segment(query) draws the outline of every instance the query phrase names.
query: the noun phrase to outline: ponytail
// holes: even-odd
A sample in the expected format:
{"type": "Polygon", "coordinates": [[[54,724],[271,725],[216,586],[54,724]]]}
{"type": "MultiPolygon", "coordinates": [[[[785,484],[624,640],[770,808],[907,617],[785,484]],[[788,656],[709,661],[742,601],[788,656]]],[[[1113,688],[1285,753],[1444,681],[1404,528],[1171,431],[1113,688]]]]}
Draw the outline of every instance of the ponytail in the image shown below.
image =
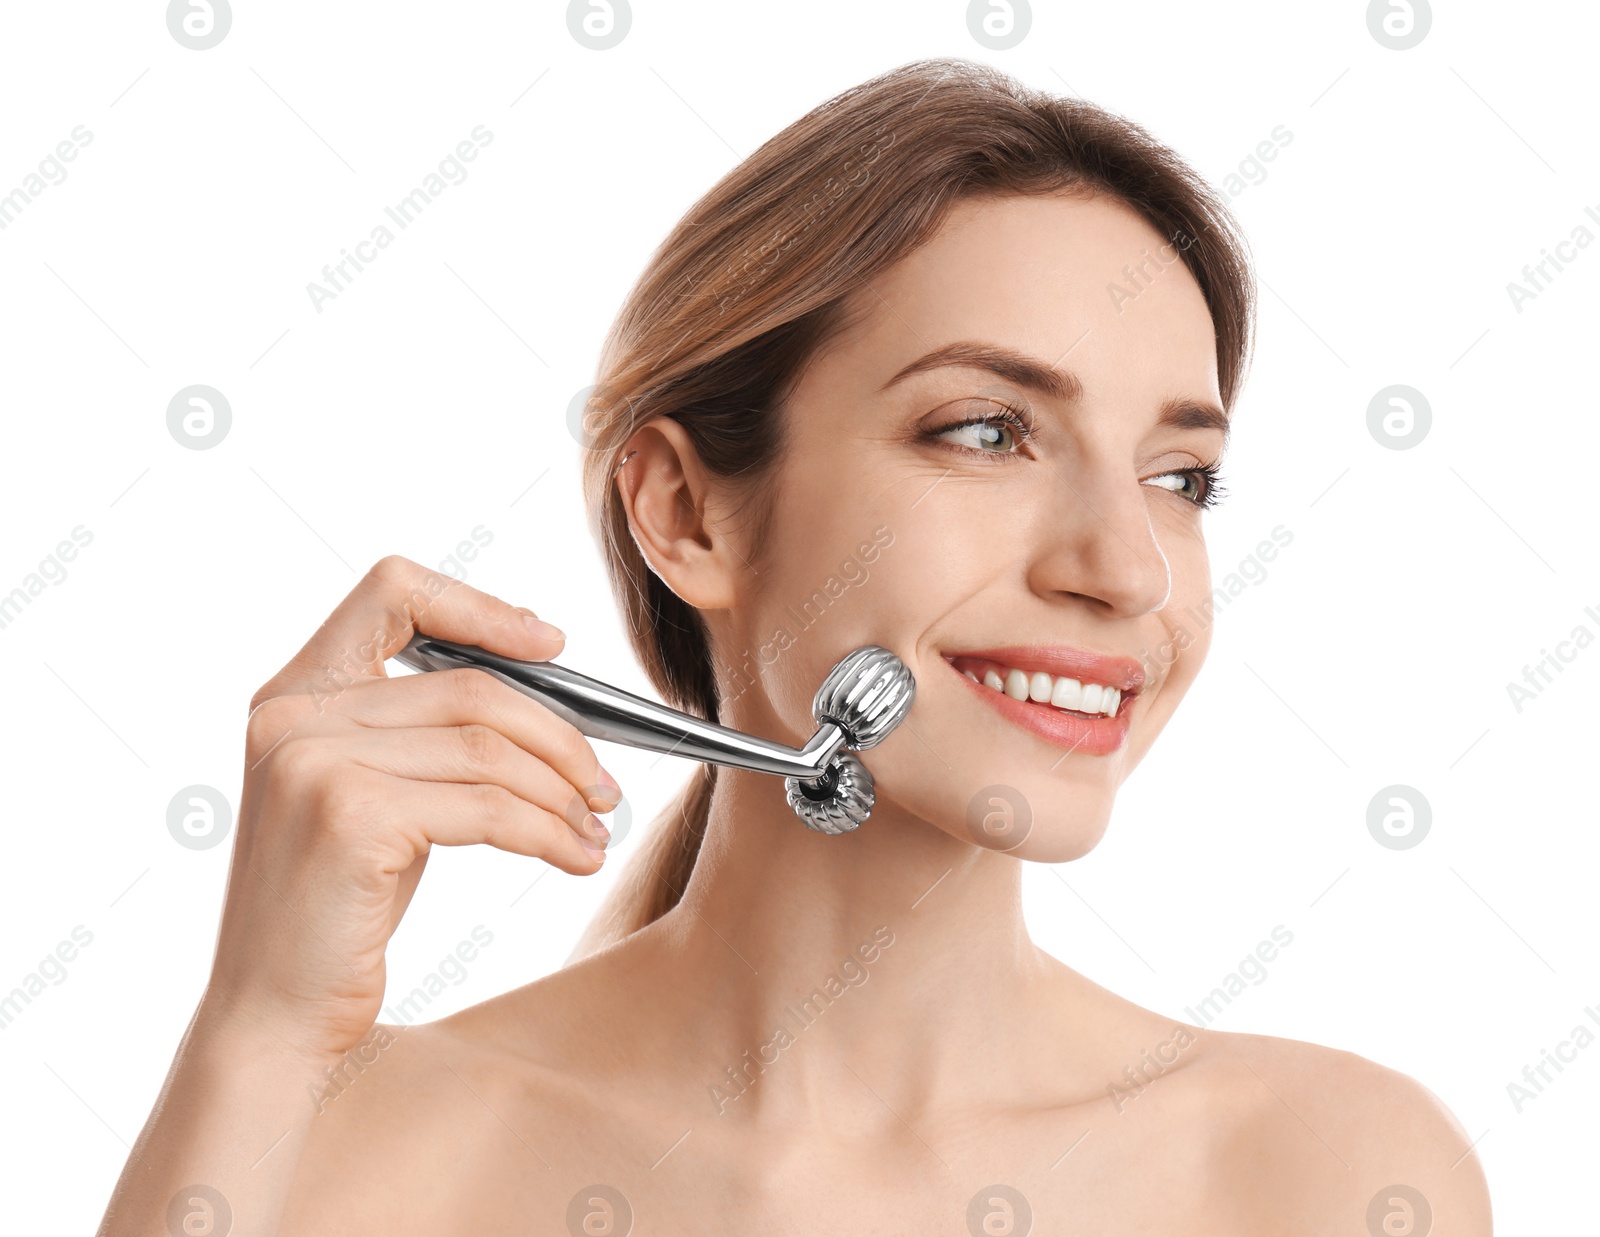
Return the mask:
{"type": "Polygon", "coordinates": [[[701,763],[665,810],[656,818],[638,851],[631,858],[569,957],[568,965],[634,933],[668,912],[682,897],[703,842],[718,766],[701,763]]]}

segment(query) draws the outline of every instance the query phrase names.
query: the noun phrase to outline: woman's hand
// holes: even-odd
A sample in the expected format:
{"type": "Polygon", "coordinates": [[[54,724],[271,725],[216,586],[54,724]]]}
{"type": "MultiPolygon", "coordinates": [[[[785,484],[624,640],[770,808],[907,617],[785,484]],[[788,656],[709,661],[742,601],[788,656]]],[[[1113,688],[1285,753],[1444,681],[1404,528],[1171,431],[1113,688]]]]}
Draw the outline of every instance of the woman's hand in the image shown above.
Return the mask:
{"type": "Polygon", "coordinates": [[[212,975],[201,1007],[204,1020],[221,1031],[244,1028],[314,1059],[339,1056],[361,1041],[377,1019],[385,984],[384,950],[416,888],[431,846],[487,843],[581,875],[599,870],[608,833],[591,811],[615,808],[621,792],[601,767],[587,739],[569,722],[485,672],[467,667],[388,679],[382,666],[417,630],[526,661],[558,655],[564,638],[534,615],[397,555],[378,561],[293,659],[251,700],[239,821],[212,975]]]}

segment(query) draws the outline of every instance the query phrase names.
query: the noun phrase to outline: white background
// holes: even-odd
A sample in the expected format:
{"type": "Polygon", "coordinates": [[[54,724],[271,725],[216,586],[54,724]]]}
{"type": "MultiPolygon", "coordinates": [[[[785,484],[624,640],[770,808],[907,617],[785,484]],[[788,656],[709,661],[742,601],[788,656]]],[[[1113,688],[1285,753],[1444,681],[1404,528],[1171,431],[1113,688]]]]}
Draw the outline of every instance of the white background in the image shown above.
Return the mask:
{"type": "MultiPolygon", "coordinates": [[[[1294,940],[1215,1024],[1344,1047],[1417,1077],[1443,1098],[1478,1144],[1503,1232],[1565,1231],[1590,1205],[1600,1047],[1587,1048],[1517,1113],[1506,1086],[1600,1011],[1595,898],[1594,710],[1600,649],[1590,645],[1519,712],[1505,686],[1581,625],[1600,636],[1593,483],[1600,448],[1593,366],[1600,245],[1585,250],[1519,313],[1506,286],[1600,208],[1591,66],[1600,24],[1590,6],[1441,5],[1419,46],[1391,51],[1369,33],[1363,4],[1038,5],[1020,46],[992,52],[969,34],[962,3],[638,4],[621,45],[594,52],[570,36],[562,5],[321,5],[237,3],[229,36],[205,52],[179,46],[156,3],[7,7],[0,41],[0,194],[10,193],[79,124],[93,133],[74,163],[0,233],[0,345],[5,437],[0,594],[20,586],[79,524],[93,540],[1,633],[7,840],[0,914],[0,992],[11,989],[80,924],[94,940],[0,1035],[9,1231],[90,1231],[149,1109],[209,967],[229,848],[183,849],[166,830],[168,801],[195,782],[238,798],[246,704],[377,558],[394,551],[436,565],[479,524],[493,536],[466,578],[554,621],[570,634],[562,662],[645,694],[583,521],[568,403],[588,383],[609,321],[658,241],[727,169],[812,106],[879,71],[925,55],[969,56],[1136,118],[1218,185],[1280,124],[1293,138],[1234,199],[1263,281],[1258,357],[1238,409],[1226,500],[1206,521],[1218,581],[1282,524],[1293,540],[1218,618],[1209,667],[1125,793],[1103,845],[1078,864],[1027,868],[1028,921],[1043,947],[1114,991],[1180,1018],[1281,923],[1294,940]],[[305,289],[480,124],[494,135],[469,170],[320,314],[305,289]],[[195,382],[225,393],[234,421],[218,447],[187,450],[167,432],[167,401],[195,382]],[[1388,850],[1367,831],[1368,801],[1394,783],[1426,796],[1433,826],[1414,849],[1388,850]],[[1368,432],[1368,401],[1397,382],[1424,393],[1433,425],[1419,446],[1393,451],[1368,432]]],[[[554,970],[688,764],[601,744],[637,812],[636,830],[593,880],[484,848],[439,851],[390,952],[391,994],[408,992],[480,923],[494,940],[429,1012],[445,1013],[554,970]]]]}

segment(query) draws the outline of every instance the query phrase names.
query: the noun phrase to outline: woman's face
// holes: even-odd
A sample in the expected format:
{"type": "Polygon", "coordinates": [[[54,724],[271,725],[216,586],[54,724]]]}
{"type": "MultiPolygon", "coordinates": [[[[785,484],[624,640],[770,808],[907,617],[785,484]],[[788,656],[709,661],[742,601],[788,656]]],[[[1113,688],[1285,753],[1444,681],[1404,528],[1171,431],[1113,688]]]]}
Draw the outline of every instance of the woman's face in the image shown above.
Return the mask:
{"type": "Polygon", "coordinates": [[[775,481],[769,554],[739,586],[739,604],[713,620],[731,724],[779,726],[800,744],[814,731],[810,700],[829,669],[851,649],[873,642],[895,651],[916,676],[917,694],[905,723],[864,757],[877,783],[875,814],[902,811],[972,843],[1043,861],[1076,858],[1103,834],[1116,789],[1148,749],[1196,675],[1209,645],[1209,570],[1202,529],[1203,467],[1216,464],[1225,442],[1211,316],[1176,247],[1124,204],[1058,194],[963,202],[936,237],[861,292],[863,317],[810,364],[787,406],[785,455],[775,481]],[[1087,685],[1122,689],[1118,701],[1087,685]]]}

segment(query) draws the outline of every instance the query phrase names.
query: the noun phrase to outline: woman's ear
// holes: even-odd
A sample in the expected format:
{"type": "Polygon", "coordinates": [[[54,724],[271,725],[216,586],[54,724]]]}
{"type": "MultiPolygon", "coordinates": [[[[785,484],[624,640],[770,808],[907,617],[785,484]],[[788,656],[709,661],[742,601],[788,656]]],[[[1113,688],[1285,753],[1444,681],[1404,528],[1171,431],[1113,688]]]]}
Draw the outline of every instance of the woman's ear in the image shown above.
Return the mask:
{"type": "Polygon", "coordinates": [[[634,541],[649,566],[683,602],[701,610],[729,609],[735,604],[739,573],[750,569],[727,536],[718,517],[719,492],[712,485],[687,432],[678,422],[663,414],[640,426],[627,441],[615,479],[634,541]]]}

